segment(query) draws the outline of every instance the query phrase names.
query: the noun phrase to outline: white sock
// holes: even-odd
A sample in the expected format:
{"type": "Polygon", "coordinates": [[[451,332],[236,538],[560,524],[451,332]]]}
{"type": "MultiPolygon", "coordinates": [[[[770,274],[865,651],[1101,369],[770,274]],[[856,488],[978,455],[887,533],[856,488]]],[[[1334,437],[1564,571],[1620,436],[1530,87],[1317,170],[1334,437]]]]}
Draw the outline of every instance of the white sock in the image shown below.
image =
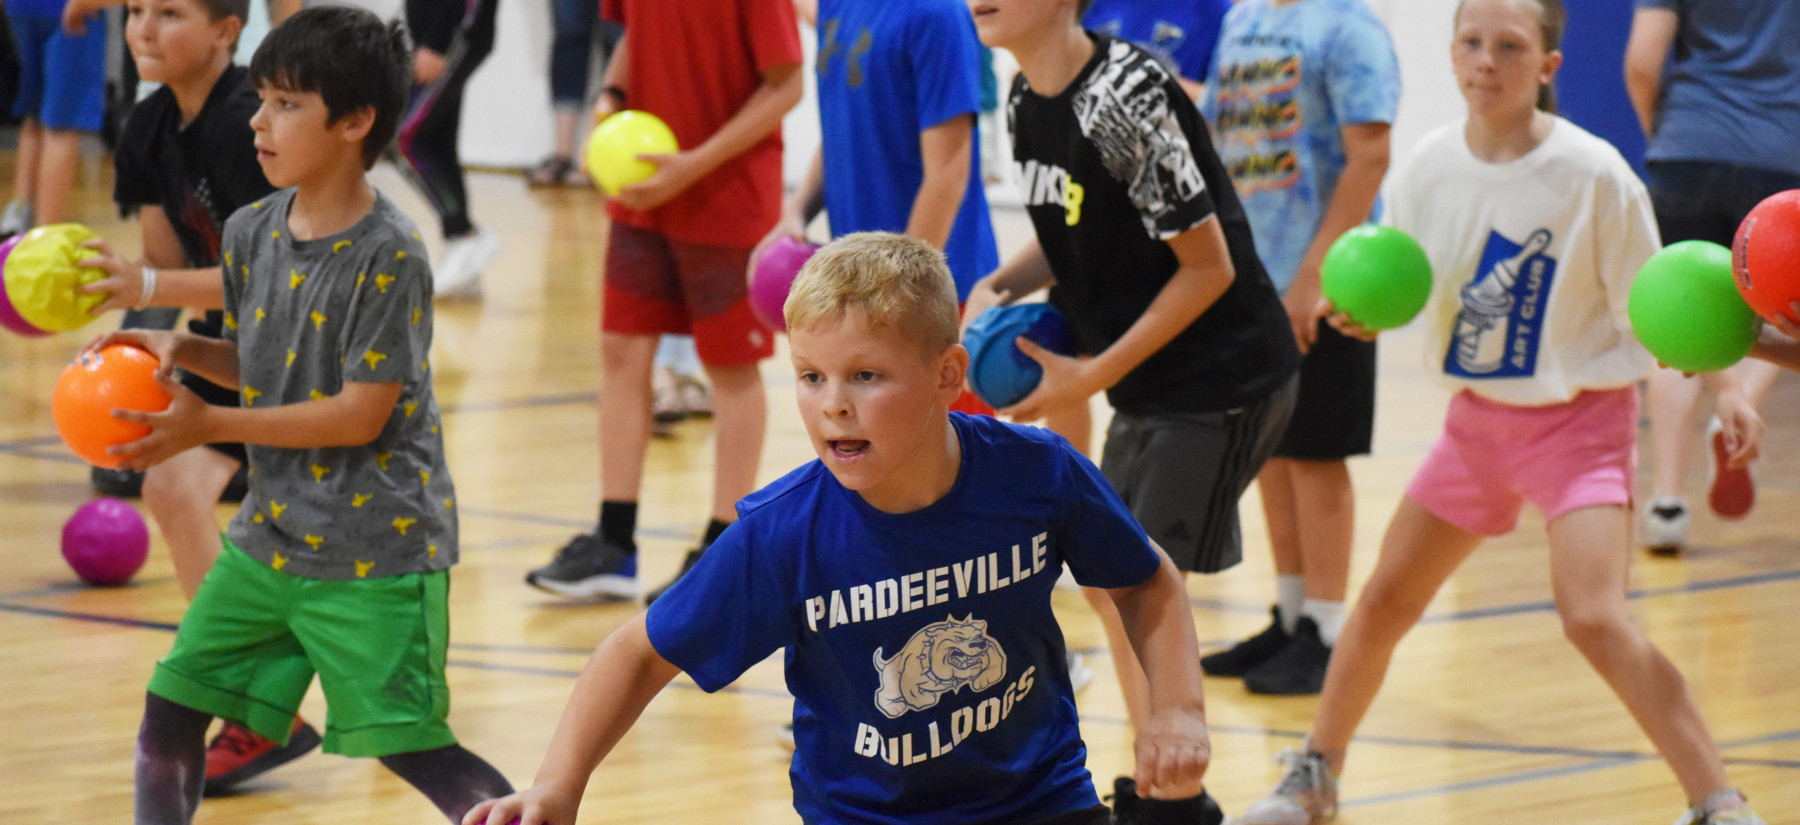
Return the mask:
{"type": "Polygon", "coordinates": [[[1299,575],[1277,575],[1278,596],[1277,601],[1282,626],[1284,631],[1291,634],[1303,612],[1306,600],[1304,577],[1299,575]]]}
{"type": "Polygon", "coordinates": [[[1314,620],[1319,629],[1321,640],[1328,646],[1334,646],[1343,628],[1346,618],[1346,602],[1309,599],[1304,599],[1303,613],[1314,620]]]}

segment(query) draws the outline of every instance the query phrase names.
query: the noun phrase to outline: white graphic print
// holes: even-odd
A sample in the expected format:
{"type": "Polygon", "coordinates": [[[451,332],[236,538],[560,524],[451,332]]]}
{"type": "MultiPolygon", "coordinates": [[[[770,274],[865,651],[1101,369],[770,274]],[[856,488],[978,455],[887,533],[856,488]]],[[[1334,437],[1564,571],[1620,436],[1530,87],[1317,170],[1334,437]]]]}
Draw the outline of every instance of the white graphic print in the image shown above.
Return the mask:
{"type": "Polygon", "coordinates": [[[948,616],[945,621],[931,624],[917,631],[893,657],[884,660],[881,647],[874,650],[873,663],[880,676],[880,686],[875,695],[875,705],[887,718],[897,718],[910,711],[921,711],[936,706],[944,695],[957,692],[967,685],[977,692],[987,689],[1002,680],[1006,672],[1006,656],[996,641],[986,634],[987,621],[973,619],[971,615],[960,621],[948,616]]]}
{"type": "Polygon", "coordinates": [[[1147,229],[1156,237],[1185,228],[1161,225],[1177,208],[1205,191],[1205,183],[1167,93],[1168,70],[1145,52],[1135,51],[1123,42],[1114,42],[1106,61],[1073,98],[1073,109],[1082,133],[1096,146],[1107,169],[1128,187],[1131,200],[1138,206],[1147,229]]]}

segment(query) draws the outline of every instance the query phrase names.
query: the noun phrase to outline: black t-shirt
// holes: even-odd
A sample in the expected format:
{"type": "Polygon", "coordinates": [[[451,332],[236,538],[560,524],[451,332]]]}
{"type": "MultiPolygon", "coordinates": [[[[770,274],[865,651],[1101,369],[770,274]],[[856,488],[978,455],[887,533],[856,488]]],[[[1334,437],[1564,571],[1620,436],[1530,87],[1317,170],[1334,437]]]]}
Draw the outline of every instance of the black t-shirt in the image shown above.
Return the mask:
{"type": "MultiPolygon", "coordinates": [[[[214,85],[198,115],[183,129],[175,96],[166,86],[155,91],[134,108],[121,136],[115,158],[115,201],[127,213],[147,204],[161,207],[172,225],[191,267],[218,266],[224,221],[239,208],[274,192],[257,161],[253,131],[248,122],[260,105],[246,67],[230,65],[214,85]]],[[[217,336],[218,312],[208,312],[208,333],[217,336]]]]}
{"type": "Polygon", "coordinates": [[[1049,299],[1068,318],[1085,353],[1098,353],[1115,342],[1139,319],[1178,269],[1178,260],[1166,241],[1216,216],[1229,247],[1236,279],[1209,309],[1108,391],[1108,399],[1117,410],[1138,415],[1223,411],[1266,396],[1295,371],[1300,357],[1280,298],[1256,254],[1249,224],[1198,112],[1175,79],[1153,56],[1128,43],[1090,32],[1097,53],[1061,94],[1048,98],[1033,92],[1021,73],[1013,83],[1008,110],[1018,177],[1028,212],[1056,280],[1049,299]]]}

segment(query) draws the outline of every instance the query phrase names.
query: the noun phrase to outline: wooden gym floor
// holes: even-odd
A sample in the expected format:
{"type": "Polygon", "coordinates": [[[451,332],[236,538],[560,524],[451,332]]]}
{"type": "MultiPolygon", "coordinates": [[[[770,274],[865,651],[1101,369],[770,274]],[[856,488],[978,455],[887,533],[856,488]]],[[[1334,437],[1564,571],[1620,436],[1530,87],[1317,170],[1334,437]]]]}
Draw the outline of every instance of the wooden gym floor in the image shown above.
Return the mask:
{"type": "MultiPolygon", "coordinates": [[[[604,234],[601,204],[592,191],[529,192],[516,176],[475,174],[471,180],[476,217],[505,239],[481,302],[439,304],[433,364],[461,506],[464,547],[452,594],[452,723],[463,741],[520,784],[529,784],[586,651],[638,608],[564,603],[522,585],[522,575],[592,520],[596,496],[597,288],[604,234]]],[[[1342,790],[1346,825],[1437,825],[1548,821],[1618,824],[1671,822],[1685,806],[1674,780],[1618,703],[1563,639],[1551,604],[1541,520],[1530,512],[1515,535],[1491,542],[1454,578],[1398,652],[1386,688],[1363,726],[1342,790]]],[[[40,340],[0,337],[0,726],[0,822],[123,822],[131,816],[133,742],[148,672],[168,647],[184,603],[159,538],[146,568],[129,587],[96,590],[79,585],[57,553],[61,522],[90,495],[86,469],[60,446],[49,421],[48,393],[60,368],[109,318],[83,331],[40,340]]],[[[1697,514],[1687,554],[1666,560],[1635,551],[1633,611],[1690,680],[1739,784],[1771,824],[1800,822],[1800,638],[1783,616],[1800,598],[1800,423],[1793,420],[1800,383],[1784,376],[1763,408],[1771,423],[1755,512],[1739,523],[1697,514]]],[[[681,678],[655,702],[590,785],[583,822],[794,822],[778,731],[790,707],[774,660],[712,697],[681,678]]],[[[200,808],[200,823],[437,822],[434,808],[374,762],[314,754],[200,808]]],[[[1414,330],[1384,339],[1376,455],[1352,461],[1359,515],[1353,587],[1368,575],[1382,530],[1412,470],[1436,433],[1447,397],[1423,372],[1414,330]]],[[[1300,740],[1317,700],[1249,697],[1235,680],[1208,681],[1215,756],[1208,783],[1230,814],[1240,812],[1280,775],[1271,757],[1300,740]]],[[[643,501],[643,582],[655,586],[670,574],[706,516],[712,428],[692,420],[651,445],[643,501]]],[[[1208,649],[1262,628],[1274,586],[1255,492],[1244,498],[1247,563],[1218,577],[1189,580],[1199,637],[1208,649]]],[[[1100,631],[1076,594],[1058,593],[1066,634],[1098,674],[1079,699],[1092,770],[1104,787],[1130,764],[1129,734],[1100,631]]],[[[812,456],[795,415],[784,351],[765,365],[771,416],[761,478],[768,481],[812,456]]],[[[106,160],[94,154],[85,168],[76,214],[122,248],[136,248],[136,228],[115,218],[106,160]]],[[[430,237],[436,221],[390,170],[378,170],[376,182],[411,210],[430,237]]],[[[1030,232],[1018,211],[995,210],[1004,252],[1030,232]]],[[[1706,474],[1696,434],[1689,498],[1702,501],[1706,474]]],[[[315,689],[303,712],[318,723],[326,713],[315,689]]]]}

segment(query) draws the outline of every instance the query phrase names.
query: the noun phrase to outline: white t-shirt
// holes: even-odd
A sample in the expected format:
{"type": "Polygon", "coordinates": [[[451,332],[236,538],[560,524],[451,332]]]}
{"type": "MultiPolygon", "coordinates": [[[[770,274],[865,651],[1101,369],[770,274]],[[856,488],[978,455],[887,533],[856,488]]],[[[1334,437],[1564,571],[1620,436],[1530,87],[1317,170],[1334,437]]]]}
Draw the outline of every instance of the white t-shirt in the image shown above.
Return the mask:
{"type": "Polygon", "coordinates": [[[1566,402],[1582,391],[1621,387],[1646,376],[1654,361],[1632,334],[1626,310],[1630,286],[1641,264],[1661,247],[1649,197],[1644,186],[1613,146],[1558,117],[1546,139],[1525,156],[1499,165],[1476,159],[1466,144],[1463,121],[1443,127],[1426,135],[1390,180],[1388,222],[1414,236],[1425,249],[1434,271],[1433,294],[1421,316],[1426,326],[1426,362],[1454,390],[1468,389],[1488,399],[1527,407],[1566,402]]]}

